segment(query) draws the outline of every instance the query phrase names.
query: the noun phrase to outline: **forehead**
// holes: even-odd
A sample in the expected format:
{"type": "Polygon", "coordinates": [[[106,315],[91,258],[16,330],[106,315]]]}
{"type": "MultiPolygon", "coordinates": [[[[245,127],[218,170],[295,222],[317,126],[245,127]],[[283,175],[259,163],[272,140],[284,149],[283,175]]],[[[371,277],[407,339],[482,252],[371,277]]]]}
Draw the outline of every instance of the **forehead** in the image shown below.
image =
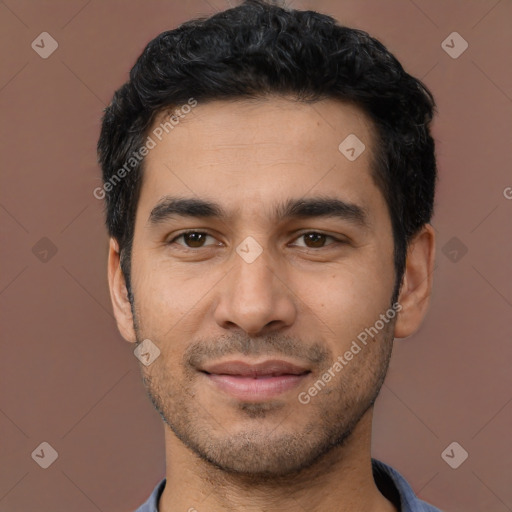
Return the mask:
{"type": "MultiPolygon", "coordinates": [[[[288,97],[267,96],[253,99],[236,99],[219,101],[197,102],[196,107],[184,109],[185,105],[161,111],[154,120],[150,130],[150,136],[156,132],[155,140],[161,151],[152,151],[147,160],[151,160],[169,145],[182,143],[192,132],[203,150],[216,151],[226,145],[239,145],[242,151],[248,143],[253,151],[261,150],[263,144],[278,144],[284,151],[297,147],[315,152],[323,148],[331,150],[338,149],[337,141],[354,131],[369,145],[373,144],[374,130],[373,123],[362,109],[350,103],[334,99],[327,99],[310,103],[300,102],[288,97]]],[[[197,153],[187,158],[202,157],[197,153]]]]}
{"type": "Polygon", "coordinates": [[[140,203],[150,206],[169,193],[223,200],[223,204],[238,209],[242,206],[298,196],[305,196],[310,192],[317,194],[331,194],[338,191],[340,197],[366,206],[371,199],[368,195],[378,193],[371,177],[371,162],[374,143],[374,128],[368,117],[356,106],[332,99],[310,103],[298,102],[282,97],[270,97],[263,99],[251,100],[199,102],[176,122],[169,123],[171,110],[162,111],[156,118],[148,134],[154,139],[155,145],[145,159],[140,203]]]}

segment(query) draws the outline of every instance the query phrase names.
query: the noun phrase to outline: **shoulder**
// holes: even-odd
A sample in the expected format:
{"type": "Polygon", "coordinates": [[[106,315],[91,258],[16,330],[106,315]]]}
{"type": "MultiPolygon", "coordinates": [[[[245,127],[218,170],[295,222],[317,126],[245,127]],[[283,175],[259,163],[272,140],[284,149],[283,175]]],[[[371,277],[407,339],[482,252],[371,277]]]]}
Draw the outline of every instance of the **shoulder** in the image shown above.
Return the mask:
{"type": "Polygon", "coordinates": [[[400,512],[442,512],[441,510],[430,504],[418,498],[409,484],[403,476],[396,470],[390,466],[376,459],[372,459],[372,467],[375,481],[377,486],[382,493],[399,508],[400,512]]]}
{"type": "Polygon", "coordinates": [[[165,487],[166,482],[166,478],[163,478],[155,487],[146,502],[145,502],[134,512],[158,512],[158,505],[159,499],[165,487]]]}

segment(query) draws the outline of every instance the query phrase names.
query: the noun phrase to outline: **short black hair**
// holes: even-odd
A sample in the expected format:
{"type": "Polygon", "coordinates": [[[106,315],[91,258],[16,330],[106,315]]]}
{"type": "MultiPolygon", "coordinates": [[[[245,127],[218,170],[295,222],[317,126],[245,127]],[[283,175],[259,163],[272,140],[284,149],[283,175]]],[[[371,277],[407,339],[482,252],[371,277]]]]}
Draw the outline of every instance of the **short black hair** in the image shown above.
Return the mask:
{"type": "Polygon", "coordinates": [[[144,160],[131,161],[132,167],[119,178],[120,170],[144,144],[155,117],[167,109],[189,103],[191,98],[199,102],[247,98],[256,99],[272,95],[292,96],[296,101],[311,102],[332,98],[348,102],[360,108],[372,121],[377,135],[372,154],[372,177],[386,200],[392,224],[394,244],[395,286],[393,302],[397,299],[404,273],[408,243],[432,217],[437,174],[434,142],[429,129],[436,106],[432,94],[422,82],[405,72],[402,66],[383,44],[364,31],[340,25],[333,17],[313,11],[301,11],[278,6],[261,0],[247,0],[240,5],[211,16],[190,20],[173,30],[165,31],[149,42],[131,70],[128,81],[114,93],[112,101],[105,110],[97,149],[104,182],[102,194],[106,201],[106,223],[109,234],[118,241],[121,254],[121,265],[131,302],[130,263],[136,211],[142,180],[144,160]]]}

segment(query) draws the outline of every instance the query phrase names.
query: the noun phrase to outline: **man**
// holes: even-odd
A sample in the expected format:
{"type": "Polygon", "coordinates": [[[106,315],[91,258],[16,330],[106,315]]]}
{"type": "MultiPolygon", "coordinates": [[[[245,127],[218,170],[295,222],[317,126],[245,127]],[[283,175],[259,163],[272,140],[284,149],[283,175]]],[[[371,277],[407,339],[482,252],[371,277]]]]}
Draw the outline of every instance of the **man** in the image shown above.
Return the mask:
{"type": "Polygon", "coordinates": [[[431,224],[436,174],[434,146],[429,127],[435,105],[429,90],[407,73],[385,47],[366,33],[338,25],[330,16],[288,9],[253,0],[205,19],[193,20],[150,41],[105,113],[98,149],[105,184],[94,195],[106,198],[110,243],[108,271],[112,302],[119,330],[126,340],[135,344],[146,391],[165,423],[166,476],[138,512],[218,511],[438,511],[416,497],[403,476],[370,454],[373,406],[386,374],[394,340],[414,334],[426,314],[431,290],[435,243],[431,224]]]}

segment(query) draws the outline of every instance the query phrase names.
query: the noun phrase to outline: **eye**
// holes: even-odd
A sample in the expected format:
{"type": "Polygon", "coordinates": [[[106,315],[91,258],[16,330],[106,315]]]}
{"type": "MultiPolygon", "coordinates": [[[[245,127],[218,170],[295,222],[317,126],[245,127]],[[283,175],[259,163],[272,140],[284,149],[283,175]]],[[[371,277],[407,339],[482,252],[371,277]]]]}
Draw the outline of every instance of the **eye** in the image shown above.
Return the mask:
{"type": "MultiPolygon", "coordinates": [[[[209,238],[215,241],[214,237],[205,232],[197,231],[187,231],[177,236],[168,242],[169,245],[175,243],[183,246],[187,248],[200,248],[205,246],[205,241],[209,238]],[[182,238],[183,243],[176,242],[182,238]]],[[[220,245],[218,244],[207,244],[210,245],[220,245]]]]}
{"type": "MultiPolygon", "coordinates": [[[[216,245],[221,245],[214,237],[205,232],[192,230],[181,233],[169,241],[168,245],[176,244],[191,249],[196,249],[216,245]],[[208,244],[205,242],[210,238],[213,242],[208,244]]],[[[309,232],[301,234],[296,240],[303,240],[303,243],[298,243],[290,244],[300,247],[311,249],[319,249],[337,243],[343,243],[343,241],[329,235],[319,232],[309,232]],[[334,241],[327,244],[328,240],[334,241]]]]}
{"type": "MultiPolygon", "coordinates": [[[[323,248],[327,239],[335,240],[334,241],[342,244],[342,241],[337,239],[332,236],[323,233],[317,232],[308,232],[300,235],[296,240],[304,239],[304,244],[292,244],[300,247],[313,248],[311,249],[323,248]]],[[[327,245],[333,245],[332,244],[327,245]]]]}

